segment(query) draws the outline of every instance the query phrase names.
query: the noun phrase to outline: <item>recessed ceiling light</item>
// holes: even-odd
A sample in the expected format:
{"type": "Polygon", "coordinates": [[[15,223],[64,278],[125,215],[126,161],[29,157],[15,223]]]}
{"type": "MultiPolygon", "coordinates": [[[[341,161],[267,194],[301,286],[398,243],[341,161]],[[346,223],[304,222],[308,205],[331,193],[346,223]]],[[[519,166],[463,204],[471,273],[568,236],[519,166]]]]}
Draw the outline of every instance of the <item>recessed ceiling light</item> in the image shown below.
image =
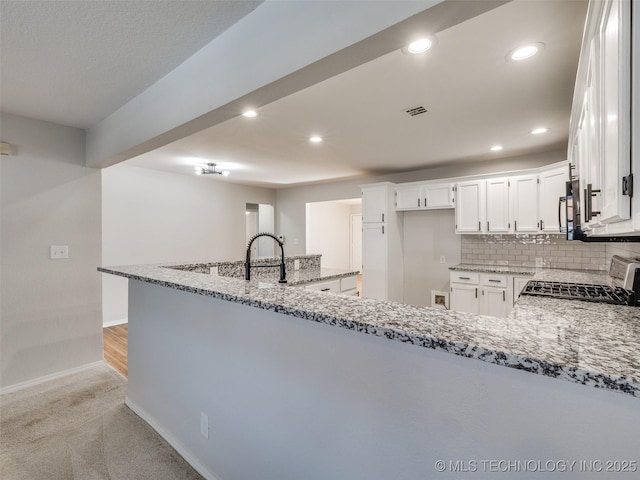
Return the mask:
{"type": "Polygon", "coordinates": [[[490,151],[499,151],[503,149],[503,147],[499,145],[495,145],[490,148],[490,151]]]}
{"type": "Polygon", "coordinates": [[[246,110],[246,111],[242,113],[242,115],[248,118],[252,118],[257,116],[257,112],[254,110],[246,110]]]}
{"type": "Polygon", "coordinates": [[[429,38],[422,38],[417,40],[410,43],[407,48],[407,52],[414,54],[424,53],[432,47],[433,43],[429,38]]]}
{"type": "Polygon", "coordinates": [[[318,136],[311,136],[309,139],[310,142],[314,143],[318,143],[322,142],[322,137],[318,136]]]}
{"type": "Polygon", "coordinates": [[[507,55],[507,60],[512,61],[519,61],[530,58],[544,48],[544,44],[540,42],[535,42],[537,43],[533,43],[518,47],[510,51],[507,55]]]}
{"type": "Polygon", "coordinates": [[[539,127],[541,128],[535,128],[534,130],[530,131],[530,134],[537,135],[545,133],[550,129],[543,127],[539,127]]]}

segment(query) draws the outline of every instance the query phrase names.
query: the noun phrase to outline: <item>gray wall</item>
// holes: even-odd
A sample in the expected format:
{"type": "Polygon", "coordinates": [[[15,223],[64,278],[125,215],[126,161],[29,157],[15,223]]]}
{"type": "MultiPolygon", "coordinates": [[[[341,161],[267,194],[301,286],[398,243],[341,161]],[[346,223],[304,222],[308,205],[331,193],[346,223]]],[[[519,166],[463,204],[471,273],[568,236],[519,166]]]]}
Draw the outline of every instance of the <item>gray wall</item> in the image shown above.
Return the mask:
{"type": "MultiPolygon", "coordinates": [[[[180,175],[119,164],[103,170],[102,175],[103,202],[102,209],[102,264],[106,266],[169,262],[202,262],[216,260],[237,260],[244,257],[246,245],[246,203],[275,204],[275,194],[273,190],[233,184],[221,178],[180,175]]],[[[105,325],[125,322],[127,318],[127,279],[105,274],[103,278],[103,321],[105,325]]]]}
{"type": "MultiPolygon", "coordinates": [[[[360,186],[369,183],[388,181],[399,183],[517,170],[538,167],[566,160],[566,150],[557,150],[541,154],[506,158],[498,160],[467,163],[455,163],[433,168],[391,175],[362,177],[358,179],[324,184],[310,185],[276,190],[276,232],[285,235],[287,240],[286,251],[287,255],[304,254],[306,242],[305,231],[305,203],[354,198],[361,196],[360,186]]],[[[447,290],[448,280],[448,267],[460,262],[460,238],[454,232],[453,209],[436,212],[405,212],[404,256],[405,274],[405,302],[417,305],[430,305],[430,290],[447,290]],[[446,264],[439,264],[439,255],[446,255],[446,264]],[[432,239],[429,243],[422,239],[425,235],[432,239]]]]}
{"type": "Polygon", "coordinates": [[[15,147],[15,155],[0,159],[1,209],[1,252],[0,387],[4,388],[102,360],[101,300],[100,275],[96,270],[100,263],[101,194],[100,171],[85,167],[84,132],[81,130],[3,113],[0,117],[1,138],[15,147]],[[69,245],[69,260],[49,260],[49,246],[53,245],[69,245]]]}
{"type": "Polygon", "coordinates": [[[482,467],[480,461],[513,462],[579,461],[596,462],[636,460],[640,411],[637,398],[425,348],[234,303],[131,280],[132,320],[129,329],[130,344],[128,405],[155,428],[208,479],[312,480],[343,479],[391,480],[537,478],[589,479],[618,478],[576,469],[558,475],[558,471],[500,475],[482,467]],[[470,460],[477,461],[478,470],[468,475],[436,471],[438,460],[468,465],[470,460]],[[199,434],[201,412],[208,416],[208,439],[199,434]]]}

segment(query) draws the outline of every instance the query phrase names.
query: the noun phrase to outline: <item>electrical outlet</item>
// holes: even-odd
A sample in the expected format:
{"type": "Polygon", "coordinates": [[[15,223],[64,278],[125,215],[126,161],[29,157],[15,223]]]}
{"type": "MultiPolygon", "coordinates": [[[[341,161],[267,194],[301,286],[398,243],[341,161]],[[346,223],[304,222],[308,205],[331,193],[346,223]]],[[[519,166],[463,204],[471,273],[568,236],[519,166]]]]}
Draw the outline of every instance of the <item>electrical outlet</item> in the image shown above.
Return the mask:
{"type": "Polygon", "coordinates": [[[68,246],[66,245],[50,245],[50,259],[68,259],[69,257],[68,250],[68,246]]]}
{"type": "Polygon", "coordinates": [[[441,264],[442,264],[446,263],[446,259],[444,255],[441,255],[439,260],[441,264]]]}
{"type": "Polygon", "coordinates": [[[543,267],[543,259],[540,257],[536,257],[535,260],[535,265],[538,269],[539,268],[543,267]]]}
{"type": "Polygon", "coordinates": [[[435,295],[435,304],[437,305],[441,305],[445,306],[446,304],[446,299],[444,295],[435,295]]]}
{"type": "Polygon", "coordinates": [[[206,439],[210,438],[209,437],[209,428],[208,417],[205,413],[201,412],[200,413],[200,432],[202,436],[206,439]]]}
{"type": "Polygon", "coordinates": [[[300,268],[300,261],[299,259],[295,259],[294,262],[294,270],[299,270],[300,268]]]}

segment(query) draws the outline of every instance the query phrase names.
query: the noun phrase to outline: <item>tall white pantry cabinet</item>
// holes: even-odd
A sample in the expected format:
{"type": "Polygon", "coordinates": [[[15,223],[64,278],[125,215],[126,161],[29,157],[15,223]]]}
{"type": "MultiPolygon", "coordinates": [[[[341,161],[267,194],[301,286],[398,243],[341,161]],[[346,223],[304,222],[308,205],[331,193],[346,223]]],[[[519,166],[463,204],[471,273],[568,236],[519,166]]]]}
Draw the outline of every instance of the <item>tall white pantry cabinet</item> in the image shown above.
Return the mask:
{"type": "Polygon", "coordinates": [[[362,185],[363,243],[362,258],[363,262],[362,281],[362,297],[399,302],[403,302],[403,289],[404,275],[402,245],[402,236],[403,220],[402,216],[397,214],[395,208],[395,184],[388,182],[362,185]]]}

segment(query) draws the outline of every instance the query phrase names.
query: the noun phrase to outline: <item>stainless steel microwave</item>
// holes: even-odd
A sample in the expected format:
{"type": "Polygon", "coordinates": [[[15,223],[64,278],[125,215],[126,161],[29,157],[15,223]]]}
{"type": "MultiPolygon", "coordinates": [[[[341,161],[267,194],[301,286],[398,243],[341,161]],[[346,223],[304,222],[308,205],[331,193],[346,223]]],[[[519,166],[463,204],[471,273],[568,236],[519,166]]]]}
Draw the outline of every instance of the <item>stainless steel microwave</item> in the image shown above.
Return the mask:
{"type": "Polygon", "coordinates": [[[595,191],[591,190],[590,186],[581,192],[579,180],[574,179],[566,182],[566,196],[560,198],[560,209],[564,202],[566,215],[566,227],[561,224],[561,233],[566,233],[567,240],[577,240],[585,242],[640,242],[640,236],[588,236],[583,229],[585,216],[589,218],[599,212],[590,212],[590,204],[587,197],[592,195],[595,191]]]}

